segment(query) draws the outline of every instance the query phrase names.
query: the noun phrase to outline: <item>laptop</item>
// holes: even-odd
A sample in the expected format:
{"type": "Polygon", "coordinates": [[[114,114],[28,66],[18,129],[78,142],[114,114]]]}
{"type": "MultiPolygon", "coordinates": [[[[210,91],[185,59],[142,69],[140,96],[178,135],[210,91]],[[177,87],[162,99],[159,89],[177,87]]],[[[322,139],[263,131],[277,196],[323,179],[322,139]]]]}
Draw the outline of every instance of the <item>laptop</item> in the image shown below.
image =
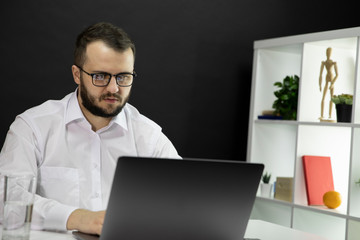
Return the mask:
{"type": "Polygon", "coordinates": [[[105,240],[123,239],[128,240],[236,240],[243,239],[254,202],[264,166],[260,164],[237,161],[192,159],[175,159],[128,157],[119,157],[112,187],[101,236],[88,235],[77,232],[73,232],[77,239],[86,240],[96,239],[105,240]]]}

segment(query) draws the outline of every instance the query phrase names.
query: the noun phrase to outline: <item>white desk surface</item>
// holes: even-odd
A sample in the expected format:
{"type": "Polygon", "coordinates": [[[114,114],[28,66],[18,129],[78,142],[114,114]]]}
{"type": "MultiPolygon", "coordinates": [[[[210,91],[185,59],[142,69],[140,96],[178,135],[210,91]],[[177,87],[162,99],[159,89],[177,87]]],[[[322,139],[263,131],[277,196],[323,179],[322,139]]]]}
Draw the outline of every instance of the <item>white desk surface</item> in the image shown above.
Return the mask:
{"type": "MultiPolygon", "coordinates": [[[[245,234],[245,238],[253,238],[263,240],[290,240],[288,239],[295,240],[326,240],[325,238],[312,234],[289,228],[267,222],[259,220],[250,220],[245,234]]],[[[30,240],[74,240],[75,238],[71,232],[59,233],[55,232],[41,231],[31,231],[30,240]]],[[[1,229],[0,234],[1,236],[1,229]]]]}
{"type": "Polygon", "coordinates": [[[249,220],[245,235],[245,238],[256,238],[262,240],[327,240],[326,238],[313,234],[290,228],[260,220],[249,220]]]}

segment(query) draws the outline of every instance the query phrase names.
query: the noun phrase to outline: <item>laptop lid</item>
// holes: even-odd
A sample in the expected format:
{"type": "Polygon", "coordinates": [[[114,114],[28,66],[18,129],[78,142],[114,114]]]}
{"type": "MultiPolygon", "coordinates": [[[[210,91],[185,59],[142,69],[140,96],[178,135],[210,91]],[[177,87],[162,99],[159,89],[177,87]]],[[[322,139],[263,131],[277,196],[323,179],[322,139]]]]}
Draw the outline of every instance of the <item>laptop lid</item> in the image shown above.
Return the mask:
{"type": "Polygon", "coordinates": [[[105,240],[121,239],[142,240],[147,239],[170,240],[237,240],[243,238],[253,205],[264,165],[237,161],[186,159],[178,160],[172,159],[143,158],[137,157],[120,157],[118,161],[102,232],[100,239],[105,240]]]}

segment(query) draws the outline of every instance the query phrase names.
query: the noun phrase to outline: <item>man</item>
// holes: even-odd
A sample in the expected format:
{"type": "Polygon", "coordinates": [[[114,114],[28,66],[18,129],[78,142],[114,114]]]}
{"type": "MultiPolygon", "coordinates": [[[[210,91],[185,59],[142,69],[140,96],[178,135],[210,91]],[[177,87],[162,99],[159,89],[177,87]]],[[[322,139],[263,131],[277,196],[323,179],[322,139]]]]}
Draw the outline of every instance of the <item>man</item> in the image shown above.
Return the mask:
{"type": "Polygon", "coordinates": [[[66,230],[78,230],[88,233],[100,234],[109,196],[117,159],[121,155],[178,158],[180,157],[172,144],[162,132],[160,127],[139,113],[134,107],[127,103],[136,74],[134,70],[135,46],[124,31],[109,23],[98,23],[85,29],[77,38],[74,59],[75,63],[72,67],[72,73],[74,80],[78,85],[76,91],[66,96],[61,101],[50,100],[19,115],[10,127],[4,145],[0,154],[0,172],[15,172],[30,173],[36,176],[38,181],[33,214],[32,227],[37,229],[66,230]]]}

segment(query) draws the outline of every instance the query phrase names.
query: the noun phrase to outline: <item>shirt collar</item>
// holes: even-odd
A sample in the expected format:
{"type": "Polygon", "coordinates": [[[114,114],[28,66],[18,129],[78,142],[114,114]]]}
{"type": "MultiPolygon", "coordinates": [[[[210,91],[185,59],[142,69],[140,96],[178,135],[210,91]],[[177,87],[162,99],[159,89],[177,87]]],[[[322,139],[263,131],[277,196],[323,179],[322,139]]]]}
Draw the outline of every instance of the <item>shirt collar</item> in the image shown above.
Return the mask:
{"type": "Polygon", "coordinates": [[[127,121],[126,120],[126,116],[124,111],[126,106],[126,103],[124,107],[122,110],[118,115],[113,118],[109,124],[110,126],[113,122],[114,123],[118,125],[123,128],[123,129],[127,131],[128,129],[127,121]]]}
{"type": "MultiPolygon", "coordinates": [[[[78,120],[83,120],[87,121],[81,110],[77,97],[78,87],[71,95],[69,99],[66,111],[65,118],[65,124],[78,120]]],[[[116,124],[123,128],[124,130],[128,130],[128,127],[126,119],[125,111],[126,105],[125,105],[122,111],[116,116],[111,120],[108,127],[112,125],[112,124],[116,124]]]]}

